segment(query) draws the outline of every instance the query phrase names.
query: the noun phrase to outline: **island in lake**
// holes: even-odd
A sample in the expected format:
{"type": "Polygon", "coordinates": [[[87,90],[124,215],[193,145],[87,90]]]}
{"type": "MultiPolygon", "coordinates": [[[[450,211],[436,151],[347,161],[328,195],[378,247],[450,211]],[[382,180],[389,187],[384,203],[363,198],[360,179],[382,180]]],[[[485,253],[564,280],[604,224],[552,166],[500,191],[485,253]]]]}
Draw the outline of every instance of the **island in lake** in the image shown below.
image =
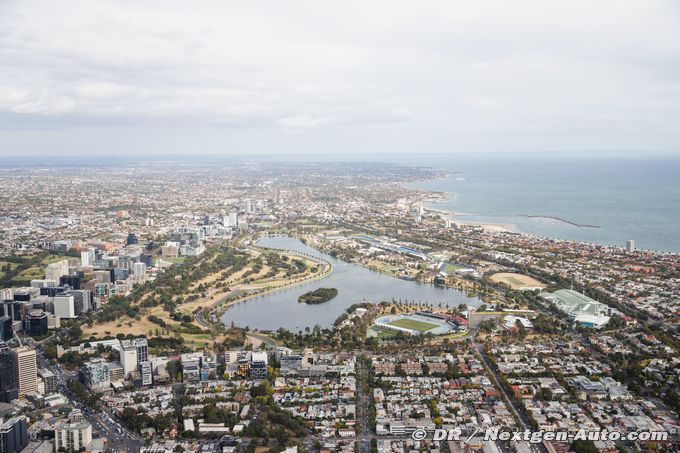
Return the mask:
{"type": "Polygon", "coordinates": [[[298,302],[303,302],[307,304],[318,304],[326,302],[332,299],[337,296],[338,292],[337,288],[318,288],[318,289],[305,293],[298,297],[298,302]]]}

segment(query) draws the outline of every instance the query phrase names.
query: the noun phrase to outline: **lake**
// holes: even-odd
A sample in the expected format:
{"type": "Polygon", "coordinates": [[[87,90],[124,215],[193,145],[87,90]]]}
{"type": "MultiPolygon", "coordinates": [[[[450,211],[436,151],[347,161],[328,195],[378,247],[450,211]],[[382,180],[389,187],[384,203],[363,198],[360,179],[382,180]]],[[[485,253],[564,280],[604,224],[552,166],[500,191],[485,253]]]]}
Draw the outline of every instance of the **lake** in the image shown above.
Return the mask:
{"type": "Polygon", "coordinates": [[[292,331],[297,331],[317,325],[328,328],[352,304],[364,302],[378,303],[382,301],[400,300],[405,301],[427,302],[436,306],[440,303],[453,307],[462,303],[476,307],[483,303],[477,298],[466,297],[465,291],[398,279],[367,269],[358,265],[344,262],[311,247],[294,238],[286,237],[263,237],[257,242],[258,246],[286,249],[308,254],[330,262],[333,267],[333,272],[324,278],[280,290],[236,304],[227,309],[221,319],[224,324],[228,326],[233,322],[238,326],[262,330],[275,330],[282,327],[292,331]],[[297,302],[298,296],[319,287],[338,288],[338,295],[330,301],[317,305],[310,305],[297,302]]]}

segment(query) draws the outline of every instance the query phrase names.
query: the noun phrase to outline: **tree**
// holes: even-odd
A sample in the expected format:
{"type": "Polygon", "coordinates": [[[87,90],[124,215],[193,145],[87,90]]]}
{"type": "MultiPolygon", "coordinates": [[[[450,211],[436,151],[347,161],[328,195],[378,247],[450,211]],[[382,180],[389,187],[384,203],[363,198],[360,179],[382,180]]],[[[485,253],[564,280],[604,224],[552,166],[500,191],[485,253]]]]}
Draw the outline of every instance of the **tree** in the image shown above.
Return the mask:
{"type": "Polygon", "coordinates": [[[599,453],[600,450],[596,447],[593,441],[589,440],[576,440],[571,444],[571,449],[576,453],[599,453]]]}

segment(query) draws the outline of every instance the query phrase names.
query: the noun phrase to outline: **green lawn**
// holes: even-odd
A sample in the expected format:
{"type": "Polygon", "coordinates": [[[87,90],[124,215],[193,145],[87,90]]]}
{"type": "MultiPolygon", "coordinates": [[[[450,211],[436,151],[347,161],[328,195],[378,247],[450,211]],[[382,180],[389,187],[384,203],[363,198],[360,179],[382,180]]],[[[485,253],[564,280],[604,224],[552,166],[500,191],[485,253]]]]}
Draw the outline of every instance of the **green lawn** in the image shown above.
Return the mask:
{"type": "Polygon", "coordinates": [[[4,261],[0,261],[0,269],[4,269],[8,264],[9,266],[9,270],[11,271],[17,268],[18,266],[18,264],[16,263],[4,261]]]}
{"type": "Polygon", "coordinates": [[[42,268],[34,267],[25,270],[18,274],[13,280],[19,281],[22,280],[40,279],[44,278],[44,272],[42,268]]]}
{"type": "Polygon", "coordinates": [[[187,258],[186,256],[181,256],[183,257],[169,258],[161,258],[165,261],[175,264],[180,264],[184,262],[187,258]]]}
{"type": "Polygon", "coordinates": [[[59,255],[50,254],[41,260],[41,263],[45,265],[60,261],[69,259],[70,257],[69,256],[59,255]]]}
{"type": "Polygon", "coordinates": [[[10,272],[17,268],[18,264],[10,262],[2,261],[0,261],[0,278],[3,278],[5,275],[4,269],[8,266],[10,272]]]}
{"type": "Polygon", "coordinates": [[[384,331],[382,330],[377,333],[377,338],[382,339],[390,339],[395,337],[395,333],[390,331],[384,331]]]}
{"type": "Polygon", "coordinates": [[[182,334],[182,339],[183,337],[185,343],[191,345],[201,348],[206,347],[213,340],[212,335],[208,334],[182,334]]]}
{"type": "Polygon", "coordinates": [[[438,325],[426,322],[410,319],[403,318],[389,323],[391,325],[421,332],[425,332],[436,327],[438,325]]]}
{"type": "Polygon", "coordinates": [[[448,274],[450,275],[454,273],[459,269],[462,267],[451,264],[446,264],[444,267],[443,271],[448,274]]]}

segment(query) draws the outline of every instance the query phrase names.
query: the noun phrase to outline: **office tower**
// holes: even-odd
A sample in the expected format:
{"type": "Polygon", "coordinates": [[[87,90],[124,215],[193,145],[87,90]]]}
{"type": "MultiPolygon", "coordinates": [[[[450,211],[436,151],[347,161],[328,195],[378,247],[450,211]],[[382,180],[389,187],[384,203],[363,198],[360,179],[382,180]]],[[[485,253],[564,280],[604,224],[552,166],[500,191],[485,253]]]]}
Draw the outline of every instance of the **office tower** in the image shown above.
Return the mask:
{"type": "Polygon", "coordinates": [[[127,339],[121,342],[121,348],[119,354],[120,361],[123,368],[124,375],[126,379],[131,372],[136,371],[137,367],[137,355],[136,350],[127,339]]]}
{"type": "Polygon", "coordinates": [[[631,253],[635,252],[635,244],[634,240],[627,240],[626,243],[626,251],[627,253],[631,253]]]}
{"type": "Polygon", "coordinates": [[[153,267],[153,258],[152,254],[147,253],[140,255],[140,261],[145,264],[147,268],[152,267],[153,267]]]}
{"type": "Polygon", "coordinates": [[[23,317],[24,311],[27,304],[22,301],[14,300],[16,301],[3,301],[0,305],[0,315],[10,317],[14,321],[21,321],[23,317]]]}
{"type": "Polygon", "coordinates": [[[142,384],[144,386],[153,385],[153,376],[151,363],[148,361],[144,361],[139,363],[139,372],[141,376],[142,384]]]}
{"type": "Polygon", "coordinates": [[[235,211],[233,211],[229,213],[229,218],[228,216],[230,226],[238,226],[238,213],[235,211]]]}
{"type": "Polygon", "coordinates": [[[64,259],[47,265],[45,272],[45,279],[59,281],[60,277],[64,275],[69,275],[69,270],[68,259],[64,259]]]}
{"type": "Polygon", "coordinates": [[[81,290],[81,285],[83,273],[79,273],[79,275],[69,275],[60,277],[59,286],[68,286],[74,290],[81,290]]]}
{"type": "Polygon", "coordinates": [[[53,287],[44,287],[40,288],[40,295],[43,296],[55,297],[57,295],[64,292],[68,288],[64,287],[59,287],[55,286],[53,287]]]}
{"type": "Polygon", "coordinates": [[[94,249],[89,249],[87,250],[81,251],[81,267],[89,267],[93,266],[96,258],[94,249]]]}
{"type": "Polygon", "coordinates": [[[129,233],[127,237],[126,244],[129,245],[135,245],[139,243],[139,241],[137,237],[134,233],[129,233]]]}
{"type": "Polygon", "coordinates": [[[34,279],[30,281],[30,285],[32,288],[36,288],[41,289],[39,288],[56,287],[57,285],[57,280],[39,279],[34,279]]]}
{"type": "Polygon", "coordinates": [[[0,452],[5,453],[19,453],[28,445],[29,439],[27,430],[28,424],[26,416],[18,416],[9,419],[0,425],[0,452]]]}
{"type": "Polygon", "coordinates": [[[40,295],[40,289],[32,288],[21,288],[13,290],[13,301],[30,301],[31,299],[40,295]]]}
{"type": "Polygon", "coordinates": [[[14,337],[14,333],[12,325],[13,325],[13,320],[8,316],[0,316],[0,341],[8,341],[14,337]]]}
{"type": "Polygon", "coordinates": [[[56,425],[54,429],[55,447],[55,451],[79,451],[84,448],[92,442],[92,426],[89,422],[83,421],[68,422],[56,425]]]}
{"type": "Polygon", "coordinates": [[[45,369],[38,370],[38,374],[42,379],[44,383],[45,390],[45,394],[48,395],[59,391],[57,378],[55,374],[49,370],[45,369]]]}
{"type": "Polygon", "coordinates": [[[106,283],[110,283],[114,281],[114,273],[113,269],[107,270],[99,269],[101,270],[96,270],[92,273],[94,277],[97,282],[106,283]]]}
{"type": "Polygon", "coordinates": [[[126,378],[130,372],[137,371],[139,364],[143,362],[148,362],[148,346],[146,338],[139,338],[132,340],[121,340],[120,359],[126,378]]]}
{"type": "Polygon", "coordinates": [[[43,310],[39,310],[31,310],[25,320],[25,331],[31,336],[42,336],[47,334],[49,326],[48,315],[43,310]]]}
{"type": "Polygon", "coordinates": [[[14,350],[15,365],[16,367],[19,396],[24,396],[28,393],[37,391],[37,374],[36,353],[35,349],[27,347],[21,347],[14,350]]]}
{"type": "Polygon", "coordinates": [[[105,360],[100,358],[101,359],[94,359],[84,365],[82,371],[83,378],[85,385],[94,390],[103,389],[110,387],[109,370],[108,364],[105,360]]]}
{"type": "Polygon", "coordinates": [[[133,273],[138,276],[144,276],[146,273],[146,264],[142,262],[139,262],[134,264],[133,269],[133,273]]]}
{"type": "Polygon", "coordinates": [[[78,318],[75,310],[75,297],[71,294],[59,294],[54,296],[53,300],[54,308],[54,314],[61,319],[67,319],[78,318]]]}
{"type": "Polygon", "coordinates": [[[19,394],[18,393],[17,374],[14,353],[6,344],[0,342],[0,402],[3,402],[7,403],[18,398],[19,394]]]}
{"type": "Polygon", "coordinates": [[[136,349],[138,362],[144,362],[148,361],[148,346],[146,338],[139,338],[132,341],[136,349]]]}
{"type": "Polygon", "coordinates": [[[65,291],[64,295],[72,295],[74,299],[74,312],[76,317],[81,315],[82,313],[90,311],[91,307],[91,294],[89,290],[70,290],[66,292],[65,291]]]}

